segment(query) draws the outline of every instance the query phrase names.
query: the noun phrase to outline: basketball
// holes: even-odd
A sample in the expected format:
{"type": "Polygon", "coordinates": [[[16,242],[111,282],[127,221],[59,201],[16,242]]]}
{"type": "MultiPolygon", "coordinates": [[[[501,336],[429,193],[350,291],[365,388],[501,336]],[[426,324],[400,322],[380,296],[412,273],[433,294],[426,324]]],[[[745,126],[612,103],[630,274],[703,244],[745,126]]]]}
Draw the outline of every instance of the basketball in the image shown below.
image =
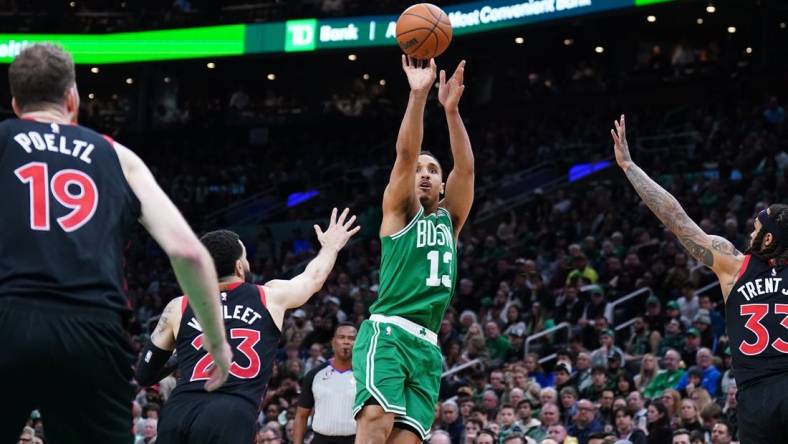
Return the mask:
{"type": "Polygon", "coordinates": [[[396,39],[403,52],[410,57],[421,60],[426,60],[437,57],[447,49],[452,37],[452,27],[448,16],[440,7],[427,3],[421,3],[408,7],[399,17],[396,24],[396,39]]]}

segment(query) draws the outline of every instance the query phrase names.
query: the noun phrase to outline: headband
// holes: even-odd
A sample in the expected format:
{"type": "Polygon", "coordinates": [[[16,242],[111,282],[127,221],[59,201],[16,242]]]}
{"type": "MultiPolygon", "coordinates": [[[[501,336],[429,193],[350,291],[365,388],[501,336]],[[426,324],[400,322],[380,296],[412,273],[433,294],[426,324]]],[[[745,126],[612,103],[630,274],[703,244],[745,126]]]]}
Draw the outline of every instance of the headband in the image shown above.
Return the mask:
{"type": "Polygon", "coordinates": [[[781,244],[788,238],[788,233],[774,221],[770,218],[768,214],[766,208],[758,214],[757,218],[761,223],[763,227],[774,237],[775,241],[781,244]]]}

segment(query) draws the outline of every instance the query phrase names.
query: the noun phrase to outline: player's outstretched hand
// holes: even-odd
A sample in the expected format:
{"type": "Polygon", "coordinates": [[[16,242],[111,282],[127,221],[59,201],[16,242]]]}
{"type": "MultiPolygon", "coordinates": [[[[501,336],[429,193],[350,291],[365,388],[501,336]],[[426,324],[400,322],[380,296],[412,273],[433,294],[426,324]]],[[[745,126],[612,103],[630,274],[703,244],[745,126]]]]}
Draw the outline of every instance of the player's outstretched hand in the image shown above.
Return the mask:
{"type": "Polygon", "coordinates": [[[446,111],[453,111],[457,110],[459,102],[465,88],[464,81],[464,72],[465,62],[463,59],[459,64],[451,78],[447,82],[445,70],[441,70],[439,74],[439,84],[438,97],[439,101],[443,106],[446,111]]]}
{"type": "Polygon", "coordinates": [[[434,83],[436,76],[437,67],[433,58],[428,61],[421,61],[402,55],[402,64],[403,70],[406,74],[412,92],[420,96],[425,97],[429,94],[430,89],[434,83]]]}
{"type": "Polygon", "coordinates": [[[209,370],[210,376],[203,387],[209,392],[213,391],[219,388],[224,384],[228,377],[228,373],[232,358],[232,351],[226,340],[223,340],[219,346],[208,348],[206,343],[206,349],[211,356],[213,360],[209,370]]]}
{"type": "Polygon", "coordinates": [[[626,138],[625,117],[623,113],[619,120],[614,122],[615,129],[611,129],[611,134],[614,144],[614,150],[617,163],[621,168],[625,168],[633,163],[626,138]]]}
{"type": "Polygon", "coordinates": [[[318,225],[314,225],[315,232],[322,248],[328,248],[337,251],[341,250],[350,238],[360,230],[360,226],[352,227],[357,217],[353,214],[348,220],[349,209],[345,208],[341,214],[337,219],[337,208],[333,208],[328,228],[323,232],[318,225]]]}

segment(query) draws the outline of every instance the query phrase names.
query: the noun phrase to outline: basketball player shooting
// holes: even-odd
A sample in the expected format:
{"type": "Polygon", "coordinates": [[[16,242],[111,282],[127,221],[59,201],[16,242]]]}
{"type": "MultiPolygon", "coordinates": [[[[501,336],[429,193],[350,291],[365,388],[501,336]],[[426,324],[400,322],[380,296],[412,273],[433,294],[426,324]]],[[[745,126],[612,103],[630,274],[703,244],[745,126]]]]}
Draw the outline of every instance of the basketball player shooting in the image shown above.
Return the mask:
{"type": "Polygon", "coordinates": [[[461,62],[450,79],[441,70],[438,97],[446,114],[454,166],[444,185],[442,166],[435,156],[421,149],[423,133],[423,115],[429,92],[435,80],[436,68],[434,59],[421,68],[403,55],[402,65],[411,89],[408,103],[396,143],[396,158],[383,198],[383,218],[380,230],[382,248],[379,297],[370,309],[370,319],[362,322],[353,351],[353,367],[356,380],[356,397],[354,411],[358,424],[356,443],[419,443],[429,436],[439,392],[442,358],[436,335],[455,287],[457,258],[456,240],[472,206],[474,186],[474,161],[470,142],[458,110],[458,104],[464,90],[463,78],[465,62],[461,62]]]}
{"type": "Polygon", "coordinates": [[[632,160],[626,138],[625,118],[623,114],[611,130],[616,160],[642,200],[676,237],[694,258],[714,271],[719,280],[726,308],[726,330],[730,340],[734,372],[738,390],[738,414],[739,436],[742,444],[788,442],[788,267],[788,205],[774,204],[759,213],[755,219],[748,249],[743,255],[727,239],[705,233],[687,214],[675,198],[646,175],[632,160]]]}
{"type": "Polygon", "coordinates": [[[157,440],[158,444],[253,443],[258,408],[271,375],[286,310],[302,306],[314,294],[321,289],[333,267],[339,252],[360,227],[352,228],[356,218],[346,208],[338,217],[336,207],[332,212],[328,228],[324,232],[316,224],[315,229],[321,248],[317,256],[311,260],[302,273],[290,280],[272,280],[259,287],[248,282],[250,270],[245,247],[236,233],[226,230],[210,232],[201,238],[215,262],[221,293],[214,298],[221,301],[225,330],[235,349],[227,383],[214,393],[206,393],[201,383],[212,363],[210,356],[201,350],[202,328],[194,318],[188,295],[173,299],[166,307],[140,358],[135,376],[141,385],[153,385],[174,370],[165,365],[173,351],[177,350],[178,383],[163,410],[157,440]]]}

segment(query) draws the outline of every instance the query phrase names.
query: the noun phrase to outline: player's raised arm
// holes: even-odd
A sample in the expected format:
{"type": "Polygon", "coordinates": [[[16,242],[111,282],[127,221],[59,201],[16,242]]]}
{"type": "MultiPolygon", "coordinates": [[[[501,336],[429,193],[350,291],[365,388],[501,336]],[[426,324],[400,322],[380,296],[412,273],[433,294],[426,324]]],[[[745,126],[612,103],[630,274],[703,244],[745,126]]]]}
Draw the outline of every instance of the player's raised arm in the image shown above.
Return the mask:
{"type": "Polygon", "coordinates": [[[138,156],[122,145],[115,143],[115,148],[128,183],[141,203],[142,215],[140,221],[169,257],[177,279],[183,291],[189,296],[190,304],[203,328],[204,338],[203,347],[213,358],[215,364],[212,368],[211,378],[206,382],[206,389],[210,391],[220,387],[226,379],[232,356],[225,334],[218,297],[219,291],[215,269],[212,259],[175,206],[161,189],[150,171],[138,156]]]}
{"type": "Polygon", "coordinates": [[[614,121],[615,129],[611,129],[616,160],[643,201],[662,222],[671,231],[694,258],[713,270],[718,277],[726,300],[745,257],[729,241],[719,236],[708,235],[692,220],[674,197],[654,181],[633,162],[630,155],[626,136],[625,119],[623,113],[618,121],[614,121]]]}
{"type": "Polygon", "coordinates": [[[447,82],[445,71],[440,70],[438,99],[444,108],[448,125],[451,149],[454,162],[454,166],[447,179],[445,198],[442,204],[451,215],[456,237],[458,235],[468,216],[474,199],[474,158],[469,137],[459,112],[458,105],[465,87],[464,82],[464,74],[465,60],[459,64],[451,78],[447,82]]]}
{"type": "Polygon", "coordinates": [[[290,280],[274,280],[267,282],[264,286],[268,309],[277,325],[281,328],[285,311],[289,309],[299,307],[306,303],[312,295],[321,289],[333,268],[339,251],[344,247],[348,240],[360,230],[360,226],[352,227],[356,219],[355,214],[348,219],[349,211],[347,207],[337,218],[337,210],[335,207],[332,212],[329,227],[323,232],[318,225],[314,226],[321,248],[317,256],[311,260],[302,273],[290,280]]]}
{"type": "Polygon", "coordinates": [[[415,192],[414,177],[423,137],[423,115],[428,95],[436,76],[436,66],[434,60],[430,60],[428,66],[422,67],[418,66],[419,62],[402,55],[402,66],[411,88],[407,108],[401,124],[396,143],[397,156],[383,198],[383,220],[381,225],[380,234],[386,236],[395,233],[405,226],[410,218],[418,211],[419,204],[415,192]]]}

